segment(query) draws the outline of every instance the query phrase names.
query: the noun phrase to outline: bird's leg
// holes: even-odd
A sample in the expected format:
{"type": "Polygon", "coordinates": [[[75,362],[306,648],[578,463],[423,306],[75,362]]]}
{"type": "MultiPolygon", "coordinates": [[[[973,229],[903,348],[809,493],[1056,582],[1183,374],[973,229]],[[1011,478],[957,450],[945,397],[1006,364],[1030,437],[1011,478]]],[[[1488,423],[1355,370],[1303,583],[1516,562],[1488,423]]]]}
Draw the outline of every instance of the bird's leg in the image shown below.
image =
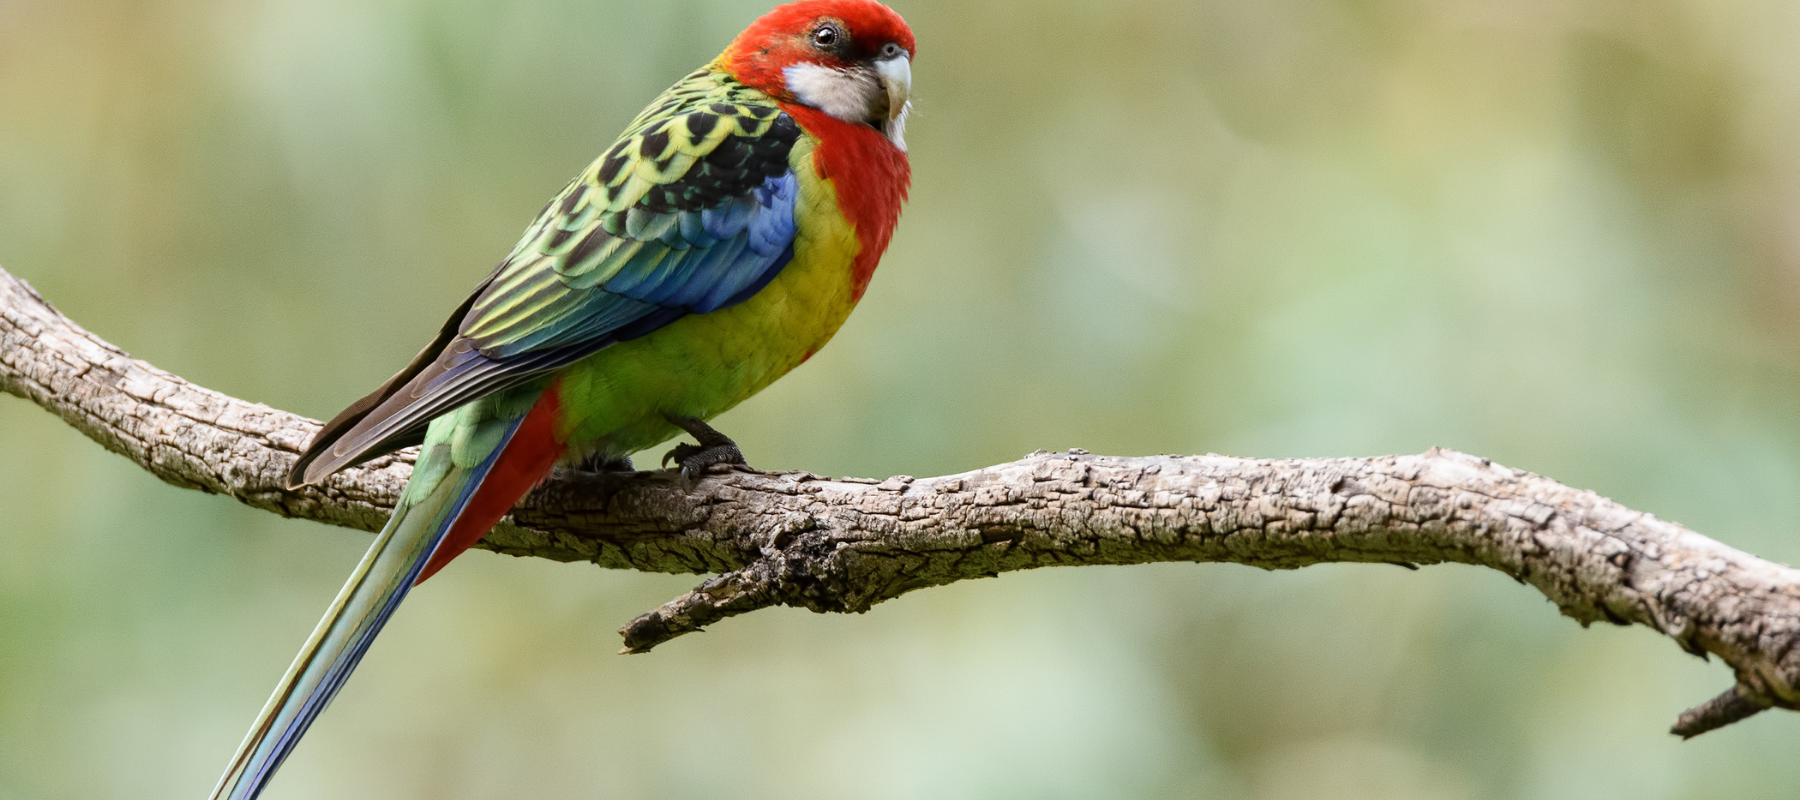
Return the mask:
{"type": "Polygon", "coordinates": [[[680,465],[681,475],[685,481],[692,482],[713,465],[726,464],[748,466],[736,443],[698,418],[666,414],[666,419],[693,437],[699,444],[680,443],[663,456],[662,463],[666,467],[671,460],[680,465]]]}

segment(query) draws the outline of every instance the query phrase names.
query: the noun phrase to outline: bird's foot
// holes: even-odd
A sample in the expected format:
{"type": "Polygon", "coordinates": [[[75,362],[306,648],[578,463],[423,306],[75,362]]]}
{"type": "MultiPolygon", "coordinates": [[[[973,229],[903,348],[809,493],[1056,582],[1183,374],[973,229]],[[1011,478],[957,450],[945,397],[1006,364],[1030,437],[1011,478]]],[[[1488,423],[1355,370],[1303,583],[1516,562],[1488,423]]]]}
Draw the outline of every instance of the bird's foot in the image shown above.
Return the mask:
{"type": "Polygon", "coordinates": [[[672,461],[678,464],[683,481],[690,485],[710,468],[716,465],[733,465],[749,467],[740,450],[734,441],[697,418],[673,415],[665,415],[670,422],[695,438],[697,444],[680,443],[663,456],[662,463],[665,467],[672,461]]]}
{"type": "Polygon", "coordinates": [[[603,453],[594,453],[581,461],[578,468],[582,471],[596,473],[634,472],[635,468],[630,458],[622,455],[610,455],[603,453]]]}
{"type": "Polygon", "coordinates": [[[579,480],[607,474],[630,473],[637,471],[628,456],[608,455],[601,453],[593,453],[579,460],[556,467],[553,473],[558,479],[571,480],[579,480]]]}

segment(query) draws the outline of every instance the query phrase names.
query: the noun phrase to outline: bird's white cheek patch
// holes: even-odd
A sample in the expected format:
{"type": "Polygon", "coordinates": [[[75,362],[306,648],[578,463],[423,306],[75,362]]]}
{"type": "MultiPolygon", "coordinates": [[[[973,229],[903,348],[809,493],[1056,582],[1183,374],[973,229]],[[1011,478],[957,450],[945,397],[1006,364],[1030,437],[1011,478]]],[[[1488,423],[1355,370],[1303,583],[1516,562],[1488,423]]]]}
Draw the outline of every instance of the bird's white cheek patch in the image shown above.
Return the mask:
{"type": "Polygon", "coordinates": [[[885,96],[876,76],[865,70],[850,70],[836,69],[815,64],[800,63],[785,67],[784,74],[788,89],[803,103],[821,110],[835,118],[853,123],[866,124],[872,121],[871,111],[876,105],[876,100],[885,96]]]}
{"type": "Polygon", "coordinates": [[[907,118],[912,108],[912,104],[909,99],[902,107],[898,115],[886,122],[883,132],[890,141],[902,152],[906,152],[907,148],[904,138],[904,134],[907,118]]]}

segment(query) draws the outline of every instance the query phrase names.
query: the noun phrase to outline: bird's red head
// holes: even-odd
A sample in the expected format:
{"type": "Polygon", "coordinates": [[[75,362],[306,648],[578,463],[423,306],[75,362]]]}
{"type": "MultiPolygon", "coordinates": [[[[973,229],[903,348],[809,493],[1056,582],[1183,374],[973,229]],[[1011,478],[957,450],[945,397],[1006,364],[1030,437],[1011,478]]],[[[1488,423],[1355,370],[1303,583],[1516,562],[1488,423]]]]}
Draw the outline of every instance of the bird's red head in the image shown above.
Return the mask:
{"type": "Polygon", "coordinates": [[[745,29],[721,55],[720,61],[737,79],[780,100],[813,107],[839,119],[875,127],[902,149],[905,116],[910,106],[910,62],[916,51],[912,30],[896,12],[875,0],[801,0],[774,8],[745,29]]]}

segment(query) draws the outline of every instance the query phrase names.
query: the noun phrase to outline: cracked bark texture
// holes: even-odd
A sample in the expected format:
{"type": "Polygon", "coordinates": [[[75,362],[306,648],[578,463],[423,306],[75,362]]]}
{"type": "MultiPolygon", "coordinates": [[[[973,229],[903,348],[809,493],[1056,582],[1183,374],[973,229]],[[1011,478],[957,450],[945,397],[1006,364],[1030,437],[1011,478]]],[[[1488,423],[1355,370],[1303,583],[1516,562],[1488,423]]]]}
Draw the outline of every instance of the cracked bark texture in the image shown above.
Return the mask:
{"type": "MultiPolygon", "coordinates": [[[[1682,715],[1672,732],[1690,737],[1773,707],[1800,708],[1800,571],[1756,558],[1681,527],[1545,478],[1464,454],[1436,449],[1424,454],[1355,458],[1268,460],[1208,456],[1107,457],[1079,451],[1035,453],[1018,461],[951,476],[876,480],[740,470],[710,474],[690,488],[669,472],[610,474],[560,473],[525,499],[479,546],[493,551],[642,571],[715,574],[691,592],[624,625],[625,652],[640,652],[728,617],[777,604],[822,612],[859,612],[909,591],[1035,567],[1180,561],[1237,563],[1279,570],[1326,562],[1465,563],[1497,569],[1535,588],[1580,623],[1642,624],[1668,636],[1690,654],[1719,656],[1736,671],[1736,683],[1723,694],[1682,715]]],[[[285,488],[287,470],[319,425],[311,419],[212,392],[133,358],[61,316],[25,283],[0,270],[0,388],[49,410],[97,442],[173,485],[221,494],[282,515],[370,531],[379,529],[411,470],[412,452],[397,453],[300,489],[285,488]]]]}

